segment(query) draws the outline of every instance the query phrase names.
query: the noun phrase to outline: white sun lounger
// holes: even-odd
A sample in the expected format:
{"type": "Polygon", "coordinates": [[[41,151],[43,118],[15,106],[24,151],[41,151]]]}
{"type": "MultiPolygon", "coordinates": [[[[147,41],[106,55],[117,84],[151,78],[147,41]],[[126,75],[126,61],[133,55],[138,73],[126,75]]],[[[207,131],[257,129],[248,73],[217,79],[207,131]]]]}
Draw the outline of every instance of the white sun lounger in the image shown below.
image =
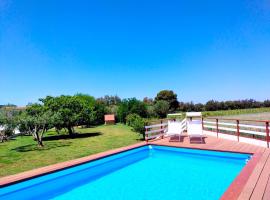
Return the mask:
{"type": "Polygon", "coordinates": [[[192,121],[188,121],[187,126],[187,132],[191,143],[191,140],[195,138],[199,139],[199,140],[202,144],[203,140],[203,135],[202,124],[200,120],[196,120],[192,121]]]}
{"type": "Polygon", "coordinates": [[[168,121],[168,126],[166,132],[165,130],[165,135],[168,136],[174,136],[178,135],[179,137],[179,142],[181,138],[181,137],[183,130],[182,132],[181,122],[168,121]]]}

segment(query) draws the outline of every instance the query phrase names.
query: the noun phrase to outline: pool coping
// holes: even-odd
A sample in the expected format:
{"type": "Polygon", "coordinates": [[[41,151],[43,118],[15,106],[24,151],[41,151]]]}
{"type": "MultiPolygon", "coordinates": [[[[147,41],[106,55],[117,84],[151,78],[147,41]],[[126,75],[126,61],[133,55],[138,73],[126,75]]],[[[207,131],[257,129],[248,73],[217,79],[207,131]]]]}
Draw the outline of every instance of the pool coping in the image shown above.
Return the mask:
{"type": "Polygon", "coordinates": [[[246,154],[252,154],[252,158],[245,166],[234,180],[223,194],[221,197],[222,200],[229,199],[231,200],[236,199],[239,197],[252,172],[256,166],[258,162],[262,156],[262,153],[241,152],[235,151],[214,150],[210,148],[186,147],[181,147],[174,145],[168,145],[156,144],[153,142],[141,142],[135,144],[115,149],[110,150],[103,152],[80,158],[59,163],[39,168],[0,178],[0,188],[1,188],[18,183],[24,181],[41,176],[55,172],[65,169],[84,164],[85,163],[107,157],[119,153],[127,151],[133,149],[148,145],[155,145],[182,148],[213,151],[222,152],[228,152],[246,154]]]}
{"type": "Polygon", "coordinates": [[[76,159],[71,160],[58,163],[34,169],[16,174],[7,176],[0,178],[0,188],[1,188],[18,183],[24,181],[41,176],[49,174],[55,172],[73,167],[84,164],[88,162],[93,161],[110,156],[123,152],[144,146],[148,145],[147,144],[146,142],[141,142],[135,144],[115,149],[113,149],[88,156],[83,157],[76,159]]]}

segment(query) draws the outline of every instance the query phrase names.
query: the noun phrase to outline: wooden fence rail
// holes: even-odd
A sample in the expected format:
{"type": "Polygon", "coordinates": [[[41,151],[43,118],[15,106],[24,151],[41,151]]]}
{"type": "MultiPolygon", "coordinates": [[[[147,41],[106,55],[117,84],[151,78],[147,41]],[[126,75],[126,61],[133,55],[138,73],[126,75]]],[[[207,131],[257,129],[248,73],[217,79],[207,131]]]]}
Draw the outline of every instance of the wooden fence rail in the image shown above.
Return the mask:
{"type": "Polygon", "coordinates": [[[239,141],[240,136],[246,137],[251,136],[255,139],[255,136],[259,136],[258,139],[262,139],[266,141],[268,149],[269,147],[270,140],[269,135],[269,121],[248,120],[232,119],[207,118],[202,118],[202,126],[203,130],[206,130],[215,131],[217,135],[217,137],[219,137],[219,133],[228,134],[232,134],[236,136],[238,141],[239,141]],[[233,121],[231,122],[223,122],[225,121],[233,121]]]}

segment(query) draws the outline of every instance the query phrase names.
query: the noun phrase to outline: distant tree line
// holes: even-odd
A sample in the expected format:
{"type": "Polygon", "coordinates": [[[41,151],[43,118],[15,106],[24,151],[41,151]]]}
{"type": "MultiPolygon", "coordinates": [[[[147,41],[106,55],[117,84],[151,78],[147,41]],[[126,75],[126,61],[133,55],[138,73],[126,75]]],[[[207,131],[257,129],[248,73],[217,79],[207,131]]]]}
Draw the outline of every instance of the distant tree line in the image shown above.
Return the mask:
{"type": "Polygon", "coordinates": [[[193,102],[183,103],[185,102],[180,102],[179,105],[179,111],[187,112],[190,111],[208,111],[227,110],[246,109],[253,108],[270,107],[270,100],[261,101],[257,101],[253,99],[246,99],[246,100],[226,101],[217,101],[211,100],[205,103],[206,104],[200,104],[202,103],[194,104],[193,102]]]}
{"type": "Polygon", "coordinates": [[[107,95],[96,99],[92,96],[85,94],[78,94],[71,96],[67,95],[63,95],[55,97],[49,96],[39,99],[39,102],[27,105],[25,109],[18,109],[14,104],[3,105],[0,109],[0,126],[4,127],[4,130],[0,131],[0,141],[3,141],[13,134],[15,127],[25,134],[32,134],[39,146],[43,146],[43,136],[46,131],[53,128],[59,133],[64,129],[72,138],[76,133],[74,127],[81,126],[90,127],[104,123],[104,114],[115,114],[117,122],[125,123],[132,127],[135,131],[143,134],[145,126],[151,118],[165,118],[168,113],[194,111],[205,111],[228,110],[242,109],[251,108],[270,107],[270,99],[262,102],[251,99],[232,101],[217,101],[211,100],[204,104],[199,103],[195,104],[192,102],[178,102],[177,94],[170,90],[163,90],[157,93],[154,99],[146,97],[142,101],[135,98],[122,99],[116,95],[112,96],[107,95]]]}

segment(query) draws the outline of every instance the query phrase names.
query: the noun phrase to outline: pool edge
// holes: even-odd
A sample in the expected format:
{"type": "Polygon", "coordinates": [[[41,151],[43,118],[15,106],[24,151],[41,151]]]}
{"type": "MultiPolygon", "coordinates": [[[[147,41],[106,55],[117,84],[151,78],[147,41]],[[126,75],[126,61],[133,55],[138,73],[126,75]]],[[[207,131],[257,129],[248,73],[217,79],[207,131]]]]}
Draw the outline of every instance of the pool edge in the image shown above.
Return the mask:
{"type": "Polygon", "coordinates": [[[0,188],[1,188],[21,182],[34,178],[52,173],[66,169],[84,164],[88,162],[94,161],[123,152],[127,151],[141,147],[148,145],[147,142],[141,142],[135,144],[106,151],[75,159],[58,163],[38,168],[27,171],[26,171],[12,175],[6,176],[0,178],[0,188]]]}
{"type": "Polygon", "coordinates": [[[167,145],[157,144],[149,142],[142,142],[135,144],[110,150],[103,152],[80,158],[59,163],[35,169],[4,177],[0,178],[0,188],[1,188],[18,183],[24,181],[41,176],[80,165],[84,164],[88,162],[97,160],[123,152],[149,145],[167,146],[168,147],[183,148],[201,150],[206,150],[220,152],[226,152],[246,154],[253,154],[252,158],[245,166],[223,194],[221,197],[222,200],[228,199],[232,200],[238,198],[243,190],[251,174],[256,166],[262,155],[262,153],[242,152],[234,151],[218,150],[214,150],[210,148],[182,147],[171,145],[167,145]]]}

